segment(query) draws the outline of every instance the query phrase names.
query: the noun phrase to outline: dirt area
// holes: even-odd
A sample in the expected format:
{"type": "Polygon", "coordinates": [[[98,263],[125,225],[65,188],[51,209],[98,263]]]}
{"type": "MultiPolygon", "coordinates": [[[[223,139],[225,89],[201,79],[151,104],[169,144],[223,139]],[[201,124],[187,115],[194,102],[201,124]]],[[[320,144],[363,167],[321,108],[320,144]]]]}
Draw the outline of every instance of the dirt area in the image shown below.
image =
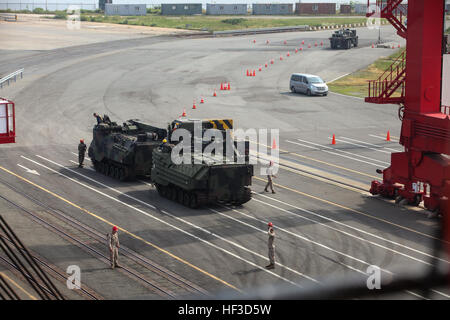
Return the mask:
{"type": "Polygon", "coordinates": [[[17,22],[0,21],[0,30],[1,50],[49,50],[57,48],[108,41],[136,38],[144,36],[151,36],[186,33],[191,33],[194,31],[163,28],[113,24],[81,21],[79,29],[69,29],[66,20],[52,19],[45,15],[23,14],[18,14],[17,22]]]}

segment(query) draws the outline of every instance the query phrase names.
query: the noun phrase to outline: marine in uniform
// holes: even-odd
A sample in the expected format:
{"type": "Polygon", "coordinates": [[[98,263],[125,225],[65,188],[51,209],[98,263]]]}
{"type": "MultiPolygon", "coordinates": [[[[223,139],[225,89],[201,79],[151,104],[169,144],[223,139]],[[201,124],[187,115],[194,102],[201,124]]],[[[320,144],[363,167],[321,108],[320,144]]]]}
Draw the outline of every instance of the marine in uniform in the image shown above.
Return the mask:
{"type": "Polygon", "coordinates": [[[87,147],[83,139],[81,139],[79,144],[78,147],[79,165],[78,167],[81,168],[83,167],[83,164],[87,147]]]}
{"type": "Polygon", "coordinates": [[[270,221],[268,224],[268,237],[269,235],[268,242],[268,255],[270,263],[270,264],[265,267],[268,269],[274,269],[275,267],[275,261],[274,252],[275,248],[274,244],[275,234],[273,227],[273,225],[270,221]]]}
{"type": "Polygon", "coordinates": [[[267,192],[269,192],[268,191],[269,186],[272,192],[272,193],[276,193],[275,192],[273,188],[273,177],[277,177],[273,174],[273,161],[270,161],[270,164],[268,169],[267,170],[267,177],[268,181],[265,187],[264,191],[267,192]]]}
{"type": "Polygon", "coordinates": [[[117,226],[112,227],[112,232],[109,236],[108,242],[110,254],[111,269],[115,269],[113,268],[118,267],[120,268],[120,266],[118,263],[118,250],[120,247],[118,235],[118,230],[117,226]]]}

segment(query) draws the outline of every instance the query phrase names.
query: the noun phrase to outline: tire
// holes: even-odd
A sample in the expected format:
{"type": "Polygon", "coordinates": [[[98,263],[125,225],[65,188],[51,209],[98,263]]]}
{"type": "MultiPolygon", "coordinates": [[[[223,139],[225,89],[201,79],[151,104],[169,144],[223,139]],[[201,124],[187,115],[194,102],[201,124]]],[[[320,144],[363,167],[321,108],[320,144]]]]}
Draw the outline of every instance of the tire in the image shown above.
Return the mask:
{"type": "Polygon", "coordinates": [[[183,194],[183,205],[187,207],[190,207],[191,199],[191,197],[189,193],[184,191],[183,194]]]}
{"type": "Polygon", "coordinates": [[[190,200],[189,207],[193,209],[199,208],[197,207],[199,206],[198,201],[197,194],[193,193],[190,198],[190,200]]]}
{"type": "Polygon", "coordinates": [[[292,93],[296,93],[295,87],[294,86],[290,86],[292,87],[290,88],[292,93]]]}
{"type": "Polygon", "coordinates": [[[355,39],[354,47],[358,47],[358,38],[355,39]]]}
{"type": "Polygon", "coordinates": [[[351,41],[352,40],[348,39],[346,45],[346,49],[350,49],[351,47],[351,41]]]}
{"type": "Polygon", "coordinates": [[[309,88],[306,93],[308,96],[311,96],[311,92],[309,88]]]}

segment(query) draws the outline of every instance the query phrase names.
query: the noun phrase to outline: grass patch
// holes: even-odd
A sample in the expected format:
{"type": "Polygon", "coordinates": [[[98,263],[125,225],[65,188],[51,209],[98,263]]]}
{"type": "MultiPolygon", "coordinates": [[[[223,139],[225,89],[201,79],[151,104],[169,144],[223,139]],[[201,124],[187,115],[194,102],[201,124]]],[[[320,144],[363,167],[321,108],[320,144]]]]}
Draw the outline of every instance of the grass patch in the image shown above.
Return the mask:
{"type": "Polygon", "coordinates": [[[364,98],[368,95],[368,80],[376,80],[380,75],[384,73],[387,68],[394,62],[403,51],[404,50],[397,50],[396,52],[388,57],[382,57],[370,65],[366,68],[355,72],[340,79],[328,84],[329,90],[338,93],[353,96],[364,98]]]}
{"type": "Polygon", "coordinates": [[[279,27],[303,25],[316,26],[322,26],[361,23],[366,22],[366,18],[361,16],[357,17],[323,17],[318,18],[304,17],[296,17],[278,18],[245,16],[239,17],[217,16],[162,16],[158,14],[148,14],[145,16],[129,16],[125,17],[107,16],[100,14],[90,13],[86,13],[81,15],[86,17],[87,21],[91,21],[109,23],[124,23],[127,19],[127,24],[131,25],[148,26],[170,28],[196,30],[221,31],[254,28],[262,28],[279,27]]]}

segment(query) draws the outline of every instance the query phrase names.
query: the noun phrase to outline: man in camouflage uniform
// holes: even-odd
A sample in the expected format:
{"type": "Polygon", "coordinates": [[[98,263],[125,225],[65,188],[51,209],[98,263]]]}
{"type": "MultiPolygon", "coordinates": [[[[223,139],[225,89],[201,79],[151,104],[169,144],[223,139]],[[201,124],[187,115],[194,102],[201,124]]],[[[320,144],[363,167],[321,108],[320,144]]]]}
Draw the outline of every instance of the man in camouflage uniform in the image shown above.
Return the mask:
{"type": "Polygon", "coordinates": [[[85,140],[81,139],[79,144],[78,146],[79,164],[78,168],[82,168],[83,166],[84,159],[87,147],[85,143],[84,145],[84,141],[85,140]]]}
{"type": "Polygon", "coordinates": [[[268,255],[270,263],[270,264],[265,267],[268,269],[273,269],[275,268],[275,264],[274,249],[275,249],[274,242],[275,235],[273,227],[273,225],[270,221],[268,224],[268,236],[269,234],[268,243],[268,255]]]}
{"type": "Polygon", "coordinates": [[[118,250],[120,247],[118,235],[118,229],[115,225],[112,230],[112,234],[107,236],[109,237],[108,242],[110,254],[111,268],[112,270],[116,267],[120,268],[120,266],[118,263],[118,250]]]}

